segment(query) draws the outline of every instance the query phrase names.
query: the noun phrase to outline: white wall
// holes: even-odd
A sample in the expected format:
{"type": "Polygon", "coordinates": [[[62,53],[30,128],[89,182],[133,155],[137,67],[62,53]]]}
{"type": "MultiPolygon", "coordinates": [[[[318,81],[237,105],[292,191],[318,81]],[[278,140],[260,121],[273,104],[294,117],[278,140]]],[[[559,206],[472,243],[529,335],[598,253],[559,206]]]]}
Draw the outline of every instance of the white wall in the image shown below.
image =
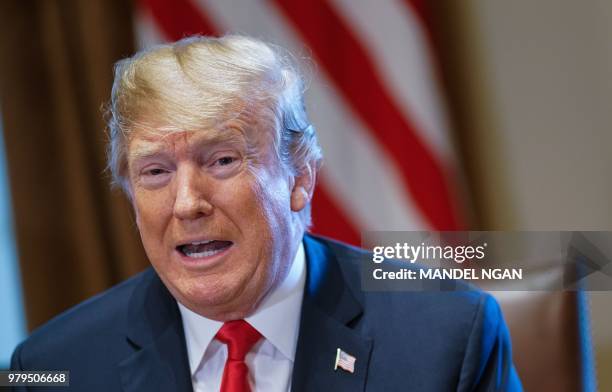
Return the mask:
{"type": "MultiPolygon", "coordinates": [[[[466,50],[472,55],[470,85],[480,90],[470,94],[476,101],[472,103],[481,118],[475,131],[484,144],[480,148],[482,178],[491,180],[485,196],[487,210],[492,217],[496,228],[530,230],[612,230],[612,2],[604,0],[470,0],[465,2],[464,16],[468,40],[474,46],[466,50]]],[[[592,295],[593,327],[598,363],[600,390],[612,390],[612,293],[597,293],[592,295]]]]}

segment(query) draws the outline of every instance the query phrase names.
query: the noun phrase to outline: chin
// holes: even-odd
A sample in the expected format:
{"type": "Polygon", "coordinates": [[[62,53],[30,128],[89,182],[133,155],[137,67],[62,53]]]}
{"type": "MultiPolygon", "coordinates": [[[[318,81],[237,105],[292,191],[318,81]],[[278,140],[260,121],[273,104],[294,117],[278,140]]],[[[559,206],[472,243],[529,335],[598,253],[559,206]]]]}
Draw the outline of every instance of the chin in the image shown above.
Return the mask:
{"type": "Polygon", "coordinates": [[[246,317],[254,311],[260,299],[256,296],[245,293],[242,287],[238,287],[234,285],[224,285],[217,282],[210,284],[203,284],[198,281],[196,285],[191,285],[184,290],[180,290],[180,296],[176,297],[185,305],[197,313],[205,317],[223,321],[242,318],[246,317]]]}

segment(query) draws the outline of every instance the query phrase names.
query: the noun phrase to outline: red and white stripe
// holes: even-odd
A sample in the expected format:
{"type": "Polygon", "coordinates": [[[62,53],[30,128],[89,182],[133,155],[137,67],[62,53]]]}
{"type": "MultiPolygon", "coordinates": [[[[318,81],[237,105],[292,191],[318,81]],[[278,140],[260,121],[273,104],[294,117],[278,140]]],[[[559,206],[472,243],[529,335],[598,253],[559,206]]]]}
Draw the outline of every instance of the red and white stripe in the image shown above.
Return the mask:
{"type": "MultiPolygon", "coordinates": [[[[314,231],[359,244],[361,230],[455,230],[463,227],[457,208],[456,194],[451,181],[456,170],[447,121],[438,89],[424,6],[420,0],[373,1],[367,0],[315,0],[306,2],[287,0],[254,1],[250,0],[139,0],[137,12],[137,35],[142,47],[196,33],[214,35],[232,32],[248,34],[286,47],[300,59],[313,59],[315,64],[306,99],[312,121],[317,129],[324,152],[324,167],[320,175],[313,208],[314,231]]],[[[313,69],[312,62],[306,61],[303,69],[313,69]]]]}

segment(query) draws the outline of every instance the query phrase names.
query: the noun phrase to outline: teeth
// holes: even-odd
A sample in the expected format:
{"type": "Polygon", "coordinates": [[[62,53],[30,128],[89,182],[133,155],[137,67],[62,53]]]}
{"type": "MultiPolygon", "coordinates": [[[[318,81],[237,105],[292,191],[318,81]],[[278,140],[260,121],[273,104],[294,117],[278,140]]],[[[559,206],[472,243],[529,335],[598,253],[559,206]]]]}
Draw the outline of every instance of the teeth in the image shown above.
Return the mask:
{"type": "Polygon", "coordinates": [[[198,245],[207,244],[212,242],[215,240],[206,240],[204,241],[193,242],[189,244],[196,246],[198,245]]]}
{"type": "Polygon", "coordinates": [[[232,241],[214,240],[205,240],[203,241],[197,241],[190,243],[178,246],[177,250],[182,253],[186,256],[190,258],[204,258],[212,256],[222,252],[230,246],[232,245],[232,241]]]}
{"type": "Polygon", "coordinates": [[[186,250],[185,255],[189,257],[194,258],[208,257],[216,254],[219,253],[225,249],[218,249],[216,250],[209,250],[201,252],[193,252],[187,251],[186,250]]]}

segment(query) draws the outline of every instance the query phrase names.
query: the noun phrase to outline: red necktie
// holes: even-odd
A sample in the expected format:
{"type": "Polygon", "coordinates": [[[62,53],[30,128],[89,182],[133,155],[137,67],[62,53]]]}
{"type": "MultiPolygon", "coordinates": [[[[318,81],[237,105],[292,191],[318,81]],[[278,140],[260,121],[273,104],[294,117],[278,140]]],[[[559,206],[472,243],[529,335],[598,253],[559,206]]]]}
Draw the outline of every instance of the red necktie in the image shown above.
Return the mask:
{"type": "Polygon", "coordinates": [[[224,369],[220,391],[223,392],[250,392],[248,377],[248,368],[245,362],[246,355],[261,337],[260,333],[244,320],[235,320],[224,323],[216,335],[216,339],[224,343],[228,346],[228,357],[224,369]]]}

